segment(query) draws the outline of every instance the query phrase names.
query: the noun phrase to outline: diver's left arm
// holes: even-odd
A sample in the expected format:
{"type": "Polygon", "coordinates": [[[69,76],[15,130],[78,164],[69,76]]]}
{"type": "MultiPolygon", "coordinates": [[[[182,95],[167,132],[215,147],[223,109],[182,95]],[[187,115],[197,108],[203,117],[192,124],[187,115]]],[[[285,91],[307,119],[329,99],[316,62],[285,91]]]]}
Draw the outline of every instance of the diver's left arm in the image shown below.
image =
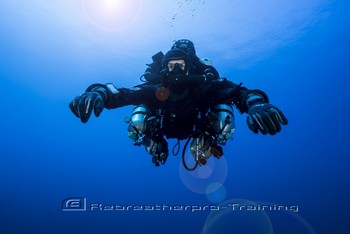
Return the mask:
{"type": "Polygon", "coordinates": [[[109,109],[113,109],[129,105],[138,105],[142,104],[147,105],[151,105],[155,100],[155,91],[156,87],[152,85],[137,86],[130,89],[124,88],[115,88],[113,84],[110,83],[106,84],[94,84],[88,87],[84,93],[74,98],[72,102],[69,105],[70,108],[74,115],[80,119],[84,124],[88,121],[93,111],[95,115],[98,118],[104,108],[109,109]]]}
{"type": "Polygon", "coordinates": [[[240,85],[235,84],[225,79],[222,79],[212,84],[216,86],[212,92],[212,101],[215,103],[221,103],[232,104],[242,113],[247,113],[247,124],[250,130],[257,134],[260,131],[264,135],[269,134],[274,135],[281,131],[281,125],[288,125],[288,120],[279,108],[269,103],[269,98],[263,91],[259,90],[250,90],[240,85]]]}

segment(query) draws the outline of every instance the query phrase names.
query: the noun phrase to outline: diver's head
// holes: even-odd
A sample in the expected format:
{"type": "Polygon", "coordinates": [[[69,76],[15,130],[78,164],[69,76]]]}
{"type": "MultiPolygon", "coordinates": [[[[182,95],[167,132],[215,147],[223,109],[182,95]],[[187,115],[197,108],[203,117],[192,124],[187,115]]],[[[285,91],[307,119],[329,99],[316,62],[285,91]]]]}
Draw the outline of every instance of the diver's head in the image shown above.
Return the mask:
{"type": "Polygon", "coordinates": [[[190,63],[190,59],[188,54],[184,51],[180,49],[172,49],[165,54],[162,61],[163,70],[166,72],[165,81],[167,88],[173,92],[177,94],[183,93],[188,89],[187,79],[189,71],[190,63]]]}
{"type": "Polygon", "coordinates": [[[192,56],[196,56],[196,53],[193,42],[187,39],[181,39],[176,41],[171,48],[172,49],[179,49],[183,50],[188,53],[188,54],[192,56]]]}
{"type": "Polygon", "coordinates": [[[178,49],[173,49],[169,51],[164,55],[162,62],[163,69],[167,69],[169,74],[176,75],[187,75],[189,71],[190,63],[190,59],[188,55],[184,50],[178,49]]]}

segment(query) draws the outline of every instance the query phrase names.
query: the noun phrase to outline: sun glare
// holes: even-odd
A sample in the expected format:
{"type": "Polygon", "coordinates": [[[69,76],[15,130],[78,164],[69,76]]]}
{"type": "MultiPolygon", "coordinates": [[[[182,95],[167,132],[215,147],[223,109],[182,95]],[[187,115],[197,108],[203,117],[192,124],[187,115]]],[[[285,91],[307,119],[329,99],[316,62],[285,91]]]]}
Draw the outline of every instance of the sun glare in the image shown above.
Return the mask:
{"type": "MultiPolygon", "coordinates": [[[[104,12],[108,15],[114,15],[120,13],[123,7],[122,4],[123,2],[120,0],[101,0],[103,1],[99,1],[102,13],[103,12],[104,12]]],[[[124,5],[125,3],[127,1],[124,1],[124,5]]]]}
{"type": "Polygon", "coordinates": [[[138,17],[141,10],[143,0],[88,0],[82,0],[82,4],[85,15],[89,22],[93,25],[100,29],[110,31],[116,31],[125,28],[134,22],[138,17]]]}

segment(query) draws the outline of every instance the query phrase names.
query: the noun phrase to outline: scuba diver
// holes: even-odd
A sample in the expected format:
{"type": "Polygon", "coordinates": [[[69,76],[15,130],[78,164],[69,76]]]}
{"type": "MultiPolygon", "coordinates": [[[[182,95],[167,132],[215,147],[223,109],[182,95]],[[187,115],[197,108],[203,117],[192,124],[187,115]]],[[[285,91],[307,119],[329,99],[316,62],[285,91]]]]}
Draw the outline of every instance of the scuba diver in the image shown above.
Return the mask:
{"type": "MultiPolygon", "coordinates": [[[[211,61],[207,58],[200,59],[196,54],[196,51],[193,42],[187,39],[181,39],[174,42],[171,49],[180,49],[186,52],[190,60],[189,65],[188,74],[194,79],[203,83],[209,82],[215,79],[219,79],[219,74],[215,68],[211,65],[211,61]],[[195,78],[194,75],[198,75],[195,78]]],[[[191,154],[200,160],[201,164],[205,164],[207,159],[212,153],[218,158],[222,156],[223,152],[222,148],[219,144],[224,145],[227,139],[221,137],[221,139],[207,141],[202,140],[198,148],[194,145],[194,141],[192,141],[191,148],[191,154]],[[199,152],[206,157],[196,157],[199,152]],[[216,145],[214,147],[214,141],[216,145]]],[[[152,56],[153,63],[145,65],[149,66],[140,78],[140,80],[149,84],[159,84],[162,82],[162,78],[167,70],[166,69],[162,70],[162,61],[165,56],[161,51],[152,56]]],[[[146,143],[146,151],[152,155],[153,155],[153,162],[157,165],[159,165],[157,158],[163,159],[159,161],[164,163],[168,155],[167,141],[158,134],[153,134],[147,130],[146,139],[150,139],[151,143],[146,143]],[[151,145],[151,147],[147,147],[147,145],[151,145]],[[161,155],[160,157],[156,155],[161,155]]],[[[133,123],[138,123],[138,128],[145,126],[145,121],[144,116],[139,114],[140,112],[146,114],[148,109],[145,106],[141,105],[135,107],[132,115],[133,119],[127,119],[129,124],[128,131],[129,129],[129,137],[134,141],[134,145],[139,145],[146,142],[141,140],[142,138],[137,136],[133,123]]],[[[229,139],[234,130],[234,120],[226,127],[226,133],[228,130],[232,132],[228,135],[225,136],[229,139]]],[[[231,113],[231,118],[234,119],[233,110],[230,112],[231,107],[222,105],[216,107],[230,110],[226,113],[231,113]]],[[[173,155],[178,155],[174,151],[176,146],[180,147],[180,142],[178,138],[178,142],[173,149],[173,155]]],[[[226,114],[218,117],[219,118],[226,117],[226,114]]],[[[208,126],[208,128],[213,128],[213,126],[208,126]]],[[[185,151],[187,147],[187,143],[184,149],[185,151]]]]}
{"type": "Polygon", "coordinates": [[[218,78],[206,79],[201,75],[196,75],[191,59],[188,53],[181,49],[173,48],[164,55],[162,59],[161,71],[159,72],[160,82],[148,82],[129,89],[125,88],[116,88],[112,83],[102,84],[94,84],[88,87],[84,93],[76,97],[69,105],[71,110],[83,123],[87,122],[93,111],[96,117],[99,117],[104,108],[113,109],[128,105],[136,106],[130,118],[125,119],[129,123],[128,136],[133,139],[136,145],[144,145],[148,153],[152,155],[152,161],[155,165],[164,164],[168,157],[168,144],[164,137],[168,139],[172,138],[180,140],[187,140],[183,150],[182,159],[184,165],[187,170],[193,170],[199,165],[205,165],[208,158],[212,155],[219,159],[222,155],[222,149],[220,145],[225,145],[226,141],[231,138],[235,128],[233,110],[233,105],[242,113],[248,113],[247,122],[249,129],[256,133],[269,134],[273,135],[281,131],[281,125],[288,125],[288,121],[280,110],[269,102],[267,95],[262,90],[251,90],[233,83],[225,78],[218,78]],[[195,166],[189,167],[185,162],[185,151],[191,139],[190,151],[195,160],[195,166]]]}

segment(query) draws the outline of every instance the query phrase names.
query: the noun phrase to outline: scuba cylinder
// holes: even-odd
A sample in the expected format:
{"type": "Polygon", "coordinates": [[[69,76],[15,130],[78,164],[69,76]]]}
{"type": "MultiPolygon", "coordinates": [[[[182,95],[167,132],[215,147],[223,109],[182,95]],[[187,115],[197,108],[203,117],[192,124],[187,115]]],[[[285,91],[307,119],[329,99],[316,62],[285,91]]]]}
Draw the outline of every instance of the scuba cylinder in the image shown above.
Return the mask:
{"type": "Polygon", "coordinates": [[[137,145],[141,145],[143,141],[145,136],[145,132],[147,128],[147,118],[149,117],[150,113],[146,106],[142,105],[140,105],[135,107],[132,113],[131,117],[126,117],[125,122],[129,123],[127,131],[128,131],[128,137],[132,139],[135,143],[137,145]]]}
{"type": "Polygon", "coordinates": [[[200,137],[193,138],[193,139],[190,146],[190,151],[192,155],[195,159],[197,161],[202,165],[205,165],[207,160],[212,154],[210,144],[208,141],[206,141],[204,136],[200,136],[200,137]]]}
{"type": "MultiPolygon", "coordinates": [[[[227,140],[232,138],[235,128],[235,123],[234,118],[233,109],[230,105],[224,104],[217,104],[207,112],[204,123],[205,121],[205,126],[198,124],[194,126],[194,133],[192,137],[192,141],[190,145],[190,150],[191,154],[195,160],[195,166],[191,168],[187,166],[184,157],[185,151],[188,143],[191,138],[189,138],[185,145],[183,153],[183,164],[186,169],[191,171],[195,169],[198,165],[205,165],[208,159],[213,155],[217,158],[219,158],[223,155],[221,145],[225,145],[227,140]]],[[[197,118],[197,123],[203,123],[203,120],[199,111],[197,118]]]]}
{"type": "Polygon", "coordinates": [[[211,124],[216,134],[215,140],[215,144],[225,145],[227,140],[232,138],[235,128],[235,120],[233,112],[233,108],[229,105],[225,104],[221,104],[214,106],[213,111],[209,114],[211,119],[211,124]]]}
{"type": "Polygon", "coordinates": [[[143,145],[145,146],[147,152],[152,155],[152,162],[157,166],[159,166],[159,163],[164,164],[168,157],[168,144],[166,140],[159,133],[159,126],[157,125],[162,125],[159,117],[152,115],[150,110],[144,105],[140,105],[135,107],[132,113],[131,117],[126,117],[125,122],[129,124],[128,127],[128,136],[134,141],[134,145],[138,146],[143,145]]]}

